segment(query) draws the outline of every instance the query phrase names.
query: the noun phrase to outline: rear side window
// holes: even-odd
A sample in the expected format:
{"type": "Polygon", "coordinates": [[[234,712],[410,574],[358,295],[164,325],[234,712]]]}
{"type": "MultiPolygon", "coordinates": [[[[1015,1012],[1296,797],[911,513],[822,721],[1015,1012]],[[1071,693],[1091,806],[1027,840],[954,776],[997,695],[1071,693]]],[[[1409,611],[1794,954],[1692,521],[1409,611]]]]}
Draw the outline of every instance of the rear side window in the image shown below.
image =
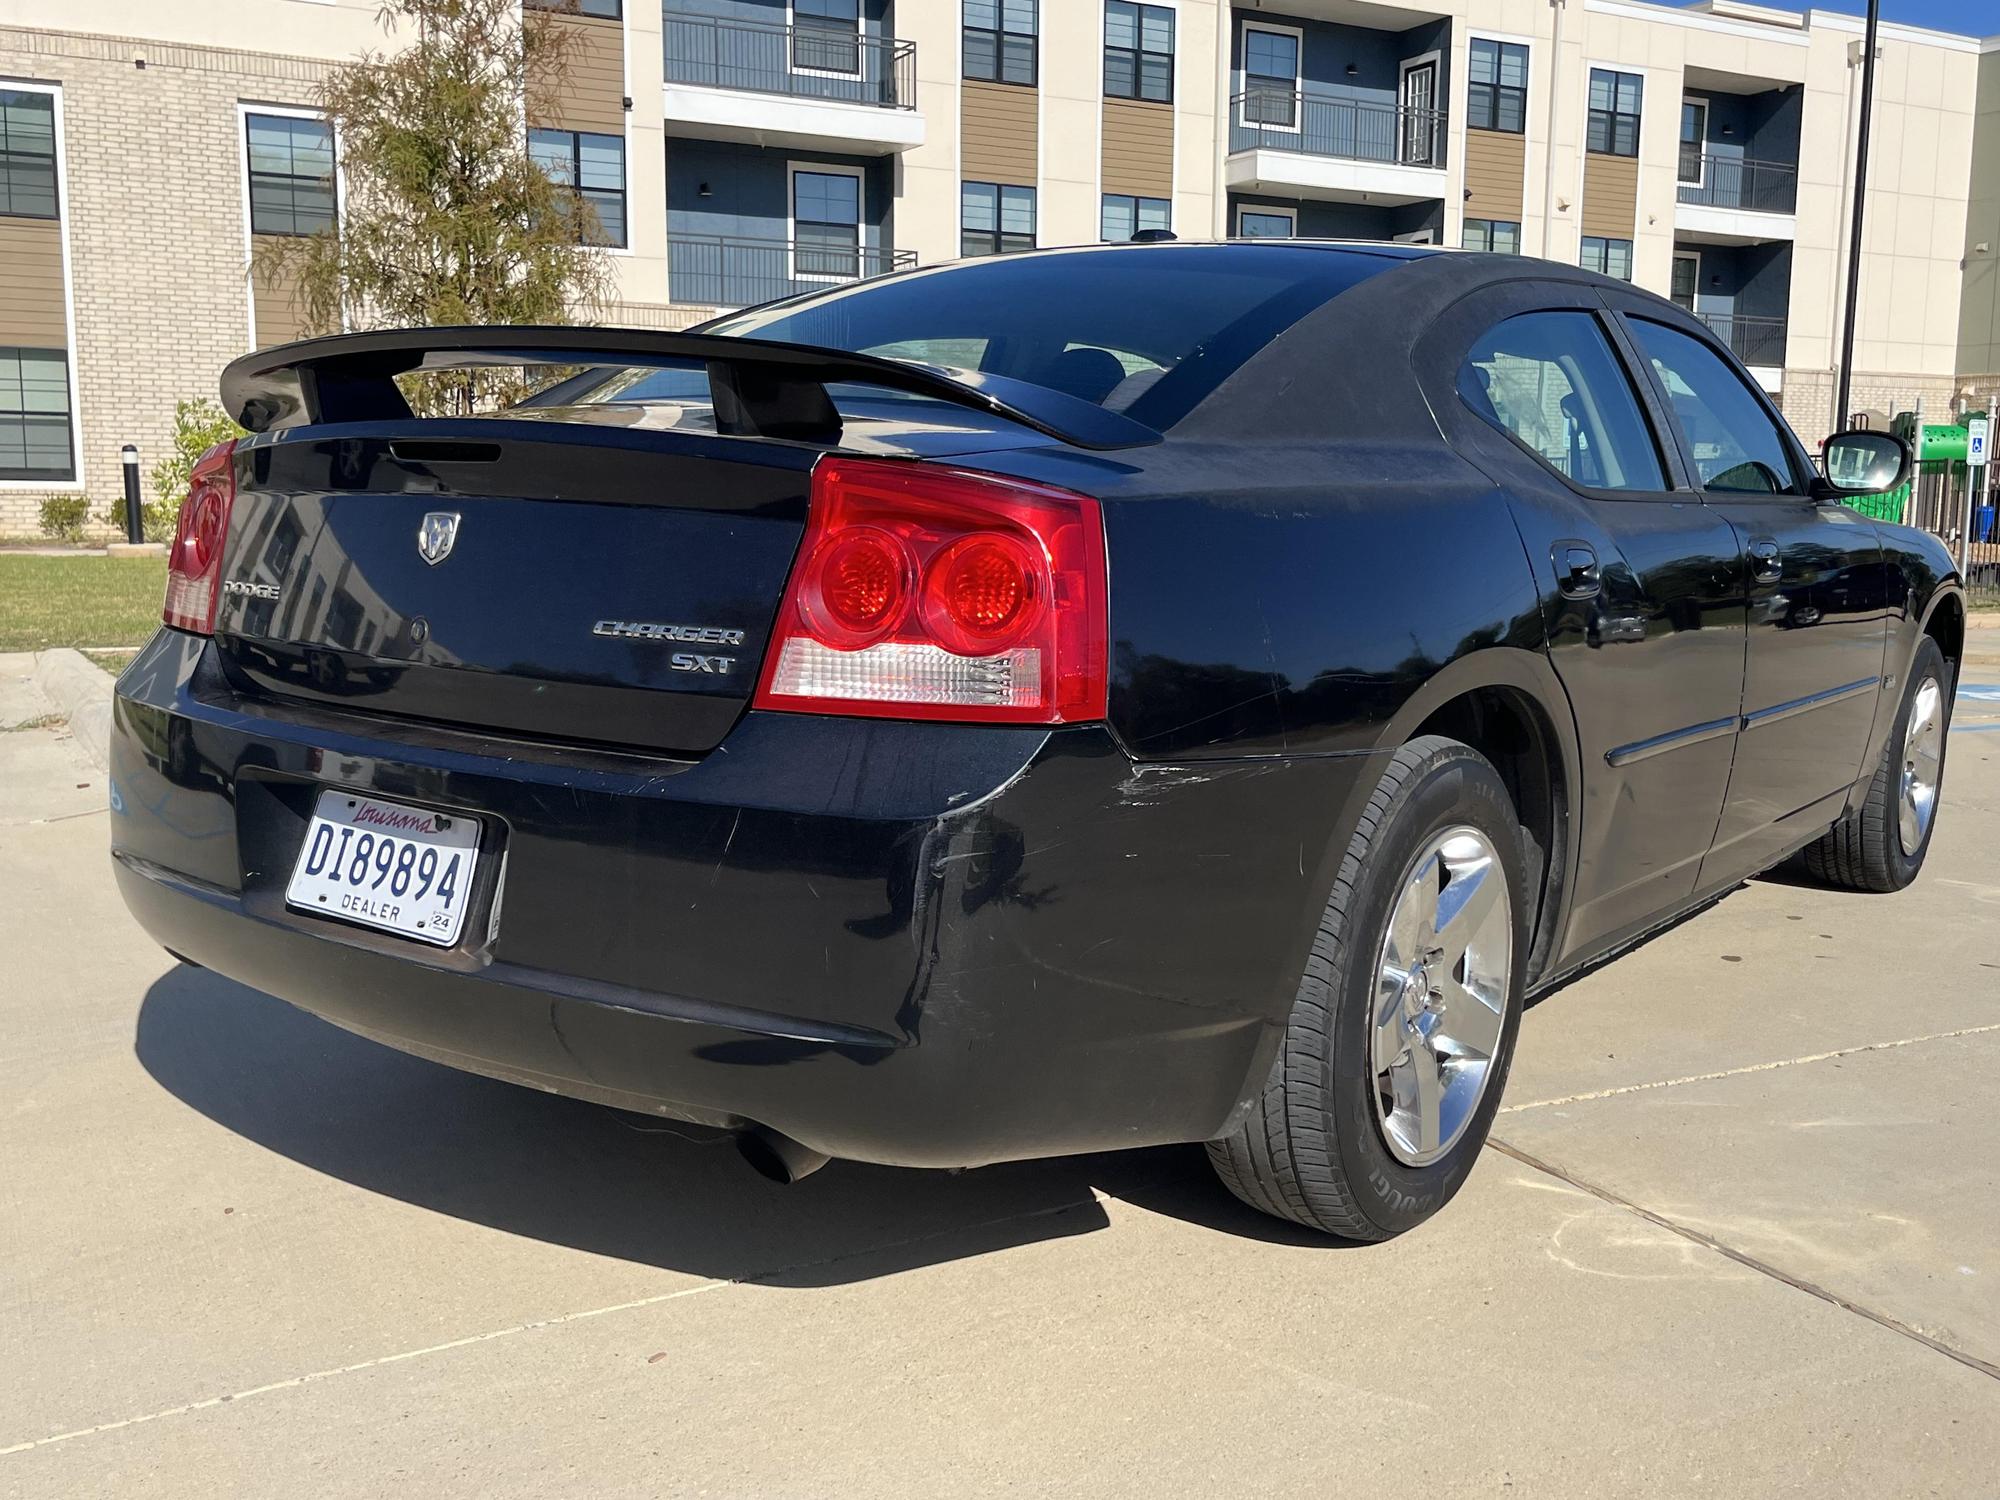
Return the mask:
{"type": "Polygon", "coordinates": [[[1788,449],[1776,424],[1740,377],[1721,356],[1694,337],[1665,325],[1636,318],[1627,321],[1659,379],[1682,429],[1703,489],[1725,492],[1775,494],[1799,493],[1788,449]]]}
{"type": "Polygon", "coordinates": [[[1460,395],[1472,408],[1574,484],[1592,489],[1658,491],[1667,487],[1658,452],[1633,389],[1595,316],[1578,310],[1528,313],[1501,322],[1475,341],[1459,374],[1460,395]]]}

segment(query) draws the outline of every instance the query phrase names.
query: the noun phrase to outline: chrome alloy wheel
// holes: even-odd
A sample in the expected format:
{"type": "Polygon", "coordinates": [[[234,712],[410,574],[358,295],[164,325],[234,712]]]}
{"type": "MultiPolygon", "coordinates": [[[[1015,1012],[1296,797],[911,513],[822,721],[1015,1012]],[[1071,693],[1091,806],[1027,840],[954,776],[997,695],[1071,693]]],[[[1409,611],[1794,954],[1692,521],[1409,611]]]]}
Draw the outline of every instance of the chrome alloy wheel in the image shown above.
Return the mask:
{"type": "Polygon", "coordinates": [[[1942,688],[1936,677],[1927,677],[1919,686],[1911,702],[1901,763],[1898,808],[1900,844],[1905,854],[1913,857],[1923,845],[1935,812],[1940,776],[1944,728],[1942,688]]]}
{"type": "Polygon", "coordinates": [[[1378,961],[1371,1031],[1371,1057],[1377,1113],[1387,1145],[1400,1162],[1416,1168],[1438,1161],[1461,1139],[1483,1095],[1502,1036],[1512,968],[1512,907],[1504,868],[1489,838],[1474,827],[1458,826],[1437,835],[1406,870],[1394,904],[1378,961]]]}

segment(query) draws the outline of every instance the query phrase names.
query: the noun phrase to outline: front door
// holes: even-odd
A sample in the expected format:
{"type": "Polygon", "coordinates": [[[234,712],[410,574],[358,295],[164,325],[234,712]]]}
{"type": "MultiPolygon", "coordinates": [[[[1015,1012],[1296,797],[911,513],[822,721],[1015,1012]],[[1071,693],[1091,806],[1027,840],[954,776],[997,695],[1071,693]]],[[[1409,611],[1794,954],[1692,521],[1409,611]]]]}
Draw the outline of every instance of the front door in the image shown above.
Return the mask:
{"type": "Polygon", "coordinates": [[[1627,323],[1676,419],[1680,442],[1709,508],[1732,525],[1741,549],[1748,624],[1740,742],[1705,886],[1762,868],[1820,822],[1831,820],[1858,777],[1882,691],[1889,618],[1900,606],[1872,523],[1846,507],[1812,501],[1805,457],[1762,395],[1717,346],[1685,329],[1628,314],[1627,323]]]}
{"type": "Polygon", "coordinates": [[[1528,560],[1542,584],[1542,628],[1574,718],[1584,772],[1567,936],[1559,961],[1590,956],[1643,931],[1692,897],[1727,790],[1741,697],[1744,629],[1739,547],[1731,526],[1685,487],[1677,454],[1659,446],[1660,419],[1638,371],[1617,349],[1602,306],[1543,307],[1506,316],[1478,310],[1549,297],[1545,289],[1475,296],[1460,317],[1488,325],[1458,336],[1468,338],[1455,400],[1435,404],[1455,446],[1510,496],[1528,560]]]}
{"type": "Polygon", "coordinates": [[[1698,252],[1677,252],[1673,259],[1671,278],[1670,295],[1675,304],[1691,312],[1695,310],[1699,282],[1700,260],[1698,252]]]}
{"type": "Polygon", "coordinates": [[[1409,165],[1430,166],[1439,165],[1439,135],[1437,105],[1439,63],[1435,58],[1403,64],[1401,80],[1401,162],[1409,165]]]}

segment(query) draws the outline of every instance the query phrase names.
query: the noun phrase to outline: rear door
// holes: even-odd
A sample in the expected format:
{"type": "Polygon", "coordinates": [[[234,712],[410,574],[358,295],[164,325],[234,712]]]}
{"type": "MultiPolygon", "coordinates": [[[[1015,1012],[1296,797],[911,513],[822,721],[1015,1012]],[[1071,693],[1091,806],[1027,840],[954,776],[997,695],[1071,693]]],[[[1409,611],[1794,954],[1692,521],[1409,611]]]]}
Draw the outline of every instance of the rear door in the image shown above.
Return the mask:
{"type": "Polygon", "coordinates": [[[1591,288],[1522,282],[1473,295],[1439,320],[1435,336],[1456,342],[1457,386],[1434,405],[1456,448],[1481,466],[1510,497],[1528,559],[1542,585],[1542,612],[1551,660],[1568,694],[1582,753],[1582,803],[1567,953],[1578,956],[1618,942],[1689,898],[1715,831],[1728,781],[1742,685],[1744,603],[1736,539],[1729,525],[1684,488],[1678,456],[1660,443],[1648,392],[1618,344],[1609,318],[1591,288]]]}
{"type": "Polygon", "coordinates": [[[1748,602],[1743,728],[1714,852],[1703,883],[1760,869],[1781,854],[1803,824],[1830,816],[1858,777],[1881,691],[1889,615],[1897,609],[1874,524],[1847,507],[1812,500],[1808,463],[1764,394],[1705,333],[1627,312],[1625,320],[1668,409],[1689,470],[1711,510],[1731,523],[1739,543],[1748,602]]]}

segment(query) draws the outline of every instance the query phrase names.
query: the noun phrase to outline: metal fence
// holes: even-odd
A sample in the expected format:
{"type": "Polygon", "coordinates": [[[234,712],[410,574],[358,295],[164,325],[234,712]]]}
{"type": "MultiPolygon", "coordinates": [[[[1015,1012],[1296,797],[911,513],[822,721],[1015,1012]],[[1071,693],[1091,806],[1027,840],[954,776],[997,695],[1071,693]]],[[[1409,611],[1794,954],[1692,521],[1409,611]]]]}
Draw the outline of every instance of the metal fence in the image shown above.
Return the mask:
{"type": "Polygon", "coordinates": [[[1795,164],[1720,155],[1683,145],[1679,165],[1678,201],[1683,204],[1751,211],[1790,214],[1796,211],[1797,169],[1795,164]]]}
{"type": "Polygon", "coordinates": [[[915,267],[917,259],[915,251],[745,237],[669,235],[669,286],[674,301],[724,307],[745,307],[850,281],[915,267]]]}
{"type": "Polygon", "coordinates": [[[1928,462],[1921,465],[1901,509],[1900,520],[1938,535],[1958,555],[1963,537],[1968,592],[1976,601],[2000,603],[2000,516],[1996,516],[1996,499],[2000,499],[2000,484],[1983,488],[1974,472],[1963,464],[1952,462],[1928,462]]]}
{"type": "Polygon", "coordinates": [[[1701,312],[1696,315],[1747,365],[1782,366],[1785,358],[1787,319],[1775,317],[1707,312],[1701,312]]]}
{"type": "Polygon", "coordinates": [[[1445,166],[1446,114],[1443,110],[1414,108],[1361,100],[1318,98],[1290,90],[1253,88],[1232,98],[1230,151],[1265,149],[1336,158],[1438,168],[1445,166]]]}
{"type": "Polygon", "coordinates": [[[906,40],[860,34],[851,27],[808,23],[795,26],[667,12],[664,18],[664,57],[666,82],[735,89],[899,109],[915,109],[915,43],[906,40]]]}

